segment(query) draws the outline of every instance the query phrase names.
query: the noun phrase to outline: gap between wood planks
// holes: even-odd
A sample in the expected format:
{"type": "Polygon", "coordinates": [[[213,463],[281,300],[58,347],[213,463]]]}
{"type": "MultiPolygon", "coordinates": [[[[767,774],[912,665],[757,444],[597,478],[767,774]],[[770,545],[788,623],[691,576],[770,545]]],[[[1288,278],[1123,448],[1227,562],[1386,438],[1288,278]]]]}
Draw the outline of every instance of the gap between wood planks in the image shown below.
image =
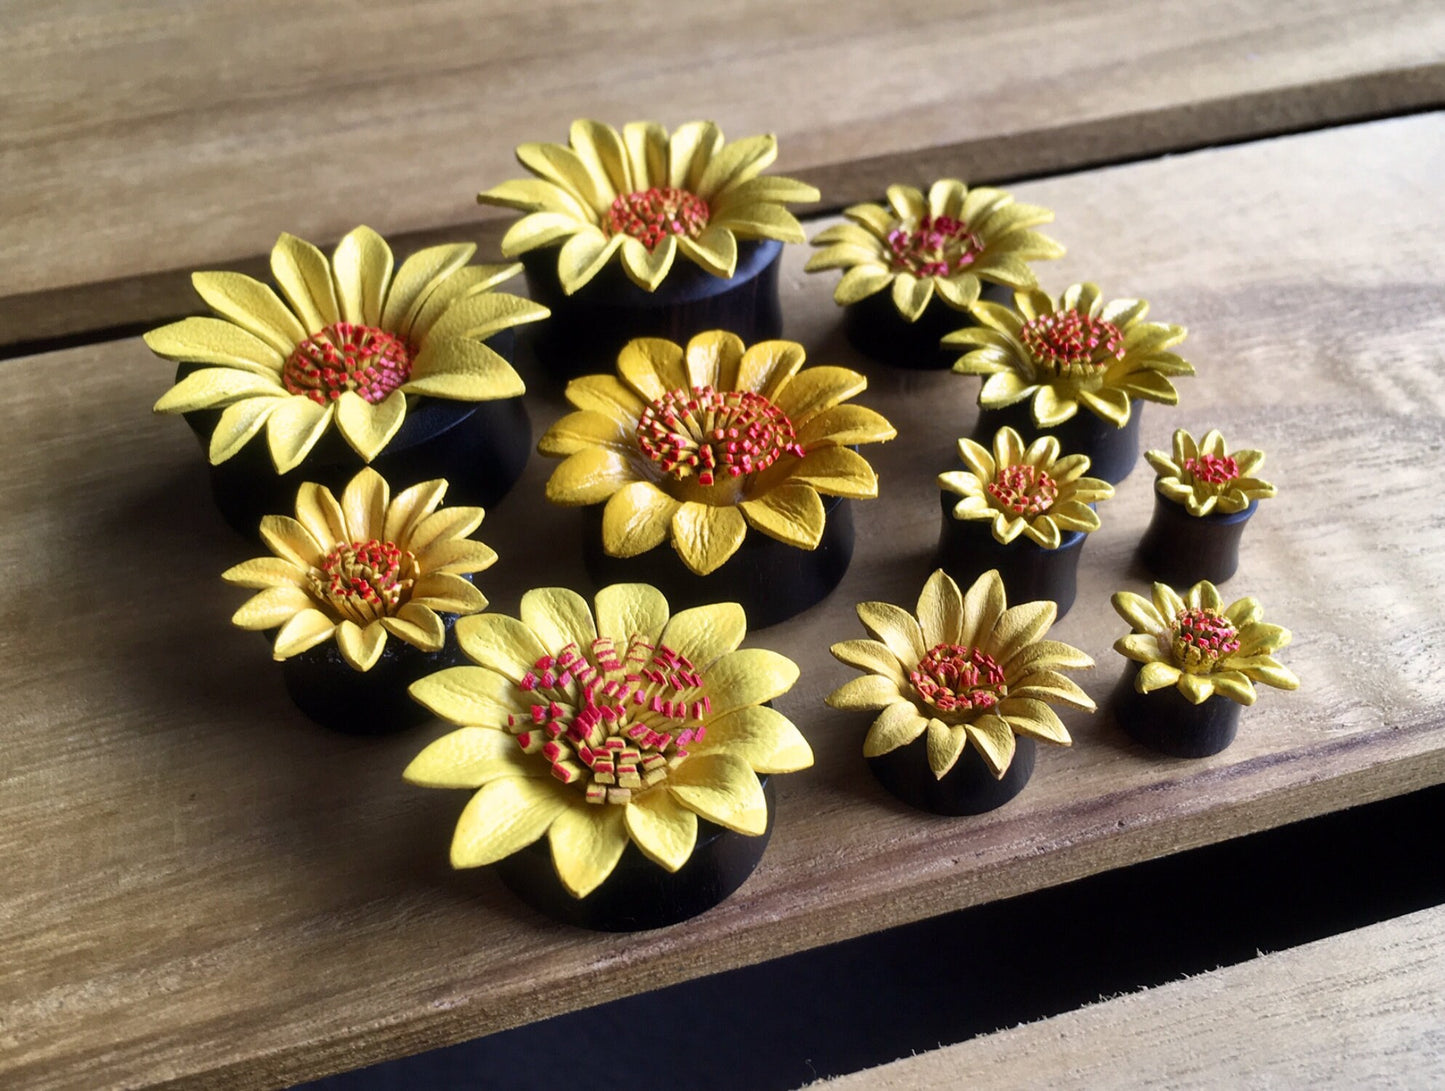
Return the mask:
{"type": "MultiPolygon", "coordinates": [[[[1418,67],[1141,112],[1074,125],[1061,130],[1043,129],[797,171],[798,177],[818,186],[826,196],[819,208],[807,210],[809,220],[833,214],[858,201],[876,199],[893,180],[921,181],[958,174],[960,162],[974,166],[964,173],[970,185],[1003,185],[1100,169],[1171,155],[1429,112],[1445,105],[1445,63],[1418,67]]],[[[197,310],[189,284],[191,270],[184,269],[0,298],[0,352],[0,361],[133,336],[197,310]],[[121,312],[126,318],[86,328],[87,314],[121,312]],[[38,331],[34,336],[9,338],[22,328],[38,331]]],[[[392,241],[405,252],[443,240],[469,239],[494,254],[506,220],[492,215],[478,221],[396,236],[392,241]]],[[[267,258],[255,256],[208,266],[264,276],[267,258]]]]}

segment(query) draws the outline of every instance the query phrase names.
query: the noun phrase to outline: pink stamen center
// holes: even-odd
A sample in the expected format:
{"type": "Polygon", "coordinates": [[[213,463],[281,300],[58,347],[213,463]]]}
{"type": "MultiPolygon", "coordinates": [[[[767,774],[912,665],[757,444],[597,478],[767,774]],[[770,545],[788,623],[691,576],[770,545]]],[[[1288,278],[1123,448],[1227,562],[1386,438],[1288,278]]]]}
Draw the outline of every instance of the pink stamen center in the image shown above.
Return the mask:
{"type": "Polygon", "coordinates": [[[686,656],[634,633],[622,650],[612,638],[597,637],[584,649],[571,642],[556,655],[542,656],[517,684],[529,706],[529,713],[508,718],[508,727],[525,753],[538,754],[549,764],[551,775],[563,783],[579,785],[588,803],[626,804],[636,793],[658,784],[689,753],[688,748],[704,739],[711,706],[700,674],[686,656]]]}
{"type": "Polygon", "coordinates": [[[1065,310],[1037,317],[1026,323],[1022,331],[1022,340],[1036,365],[1057,375],[1089,373],[1105,368],[1125,356],[1124,335],[1114,324],[1073,310],[1065,310]]]}
{"type": "Polygon", "coordinates": [[[697,238],[707,226],[711,213],[706,202],[688,191],[671,187],[654,187],[646,190],[620,195],[612,203],[604,218],[604,227],[608,235],[625,234],[638,239],[651,251],[668,235],[697,238]]]}
{"type": "Polygon", "coordinates": [[[925,214],[914,229],[910,230],[900,224],[887,235],[891,266],[894,271],[907,272],[919,277],[937,276],[946,277],[959,272],[973,263],[983,249],[983,244],[964,221],[945,216],[935,217],[925,214]]]}
{"type": "Polygon", "coordinates": [[[1183,467],[1195,480],[1213,485],[1224,484],[1239,477],[1239,467],[1234,457],[1205,454],[1195,458],[1185,459],[1183,467]]]}
{"type": "Polygon", "coordinates": [[[413,361],[412,351],[404,340],[383,329],[340,321],[327,327],[298,344],[284,364],[281,378],[286,389],[293,394],[304,395],[322,406],[335,401],[346,391],[354,391],[369,403],[377,404],[410,378],[413,361]]]}
{"type": "Polygon", "coordinates": [[[362,623],[393,614],[407,601],[419,571],[415,556],[391,542],[373,539],[368,541],[337,545],[326,554],[318,568],[312,568],[308,574],[309,587],[315,596],[346,618],[362,623]]]}
{"type": "Polygon", "coordinates": [[[1003,671],[991,656],[973,647],[942,643],[931,648],[910,674],[910,680],[919,696],[929,705],[941,712],[959,712],[992,708],[1008,693],[1003,671]]]}
{"type": "Polygon", "coordinates": [[[1015,514],[1030,517],[1042,514],[1051,507],[1058,495],[1058,486],[1048,473],[1034,465],[1018,464],[1001,468],[993,481],[984,486],[1000,507],[1015,514]]]}
{"type": "Polygon", "coordinates": [[[1209,673],[1219,660],[1237,652],[1240,647],[1237,630],[1231,622],[1214,611],[1206,608],[1180,610],[1171,627],[1173,658],[1179,667],[1189,673],[1209,673]]]}
{"type": "Polygon", "coordinates": [[[766,398],[750,391],[719,391],[708,385],[674,390],[653,401],[642,413],[636,431],[639,449],[677,480],[695,477],[699,485],[711,486],[721,477],[736,478],[766,469],[786,453],[801,458],[805,454],[789,418],[766,398]]]}

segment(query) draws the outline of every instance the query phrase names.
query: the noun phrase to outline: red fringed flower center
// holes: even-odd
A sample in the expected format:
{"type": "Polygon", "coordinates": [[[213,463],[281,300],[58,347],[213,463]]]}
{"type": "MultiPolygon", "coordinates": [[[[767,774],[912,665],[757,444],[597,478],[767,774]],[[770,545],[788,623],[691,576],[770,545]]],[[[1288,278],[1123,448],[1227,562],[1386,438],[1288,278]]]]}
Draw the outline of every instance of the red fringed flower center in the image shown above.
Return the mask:
{"type": "Polygon", "coordinates": [[[328,604],[345,618],[364,624],[378,617],[392,615],[409,597],[411,589],[419,573],[415,555],[391,542],[373,539],[368,541],[334,546],[309,574],[310,587],[317,598],[328,604]]]}
{"type": "Polygon", "coordinates": [[[994,480],[984,487],[1003,509],[1024,517],[1032,517],[1044,513],[1051,507],[1058,495],[1058,485],[1047,472],[1032,465],[1022,464],[1003,467],[994,480]]]}
{"type": "Polygon", "coordinates": [[[706,227],[711,216],[707,203],[693,193],[672,187],[654,187],[646,190],[621,195],[614,199],[603,221],[608,235],[624,234],[637,238],[651,251],[668,235],[697,238],[706,227]]]}
{"type": "Polygon", "coordinates": [[[1173,658],[1179,667],[1189,673],[1209,673],[1219,660],[1237,652],[1240,646],[1237,630],[1231,622],[1214,611],[1206,608],[1180,610],[1171,627],[1173,658]]]}
{"type": "Polygon", "coordinates": [[[909,676],[913,686],[924,702],[941,712],[957,712],[992,708],[1008,693],[1003,671],[992,657],[976,648],[945,643],[936,645],[922,658],[909,676]]]}
{"type": "Polygon", "coordinates": [[[1025,324],[1022,331],[1023,343],[1038,366],[1057,375],[1093,373],[1124,357],[1125,353],[1123,333],[1113,324],[1070,309],[1036,317],[1025,324]]]}
{"type": "Polygon", "coordinates": [[[925,214],[916,228],[909,230],[900,225],[888,233],[887,241],[892,269],[897,272],[908,272],[919,277],[939,276],[946,277],[962,271],[974,262],[983,249],[983,243],[964,221],[945,216],[934,217],[925,214]]]}
{"type": "Polygon", "coordinates": [[[721,477],[736,478],[766,469],[786,453],[801,458],[805,454],[789,418],[764,396],[748,391],[719,391],[709,385],[674,390],[653,401],[642,413],[636,431],[639,447],[648,457],[679,481],[694,477],[699,485],[711,486],[721,477]]]}
{"type": "Polygon", "coordinates": [[[289,393],[303,395],[322,405],[337,401],[345,391],[354,391],[372,405],[381,401],[410,378],[413,361],[412,351],[404,340],[379,328],[339,321],[299,343],[286,361],[282,371],[282,381],[289,393]]]}
{"type": "Polygon", "coordinates": [[[1195,480],[1213,485],[1221,485],[1238,478],[1240,470],[1234,457],[1206,454],[1185,460],[1183,468],[1192,475],[1195,480]]]}
{"type": "Polygon", "coordinates": [[[554,656],[542,656],[518,683],[530,706],[530,715],[508,716],[508,725],[524,753],[538,754],[549,763],[551,774],[561,782],[580,786],[588,803],[626,804],[634,794],[659,783],[706,733],[705,719],[712,709],[700,675],[686,656],[634,633],[623,650],[610,637],[595,638],[585,650],[572,642],[554,656]]]}

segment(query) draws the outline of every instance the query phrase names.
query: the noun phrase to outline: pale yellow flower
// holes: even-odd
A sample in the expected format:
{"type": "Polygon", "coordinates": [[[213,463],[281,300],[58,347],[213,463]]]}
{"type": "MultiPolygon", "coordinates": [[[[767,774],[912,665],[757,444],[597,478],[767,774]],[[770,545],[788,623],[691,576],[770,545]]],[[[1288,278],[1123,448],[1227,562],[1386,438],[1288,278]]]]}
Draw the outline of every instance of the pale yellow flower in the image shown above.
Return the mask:
{"type": "Polygon", "coordinates": [[[1252,449],[1228,453],[1222,434],[1213,429],[1197,442],[1188,432],[1180,428],[1173,435],[1173,457],[1161,450],[1149,450],[1144,455],[1156,472],[1155,489],[1166,497],[1185,506],[1191,515],[1201,517],[1216,513],[1229,514],[1244,511],[1254,500],[1272,497],[1277,493],[1273,485],[1255,476],[1255,472],[1264,462],[1264,452],[1252,449]]]}

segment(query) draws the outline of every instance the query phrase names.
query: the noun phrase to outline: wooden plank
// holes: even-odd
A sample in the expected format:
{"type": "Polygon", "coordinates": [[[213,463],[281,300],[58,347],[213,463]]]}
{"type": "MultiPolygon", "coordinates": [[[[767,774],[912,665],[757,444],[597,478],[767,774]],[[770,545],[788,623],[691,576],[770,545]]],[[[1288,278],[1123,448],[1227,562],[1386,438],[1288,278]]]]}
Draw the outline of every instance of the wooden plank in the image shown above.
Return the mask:
{"type": "Polygon", "coordinates": [[[1445,907],[1437,907],[1253,960],[835,1079],[809,1085],[834,1091],[943,1091],[961,1086],[1083,1088],[1270,1086],[1437,1086],[1445,1076],[1445,907]]]}
{"type": "MultiPolygon", "coordinates": [[[[858,508],[860,546],[844,585],[813,612],[751,638],[795,656],[803,678],[778,706],[802,726],[818,754],[814,770],[780,780],[776,834],[760,868],[735,897],[696,923],[641,936],[593,936],[537,920],[486,874],[449,874],[444,849],[464,796],[403,785],[398,771],[442,726],[367,743],[312,728],[290,707],[261,640],[227,625],[238,596],[216,574],[251,553],[211,513],[197,450],[182,424],[148,414],[170,373],[135,340],[12,361],[0,487],[11,532],[0,541],[5,648],[0,684],[8,714],[0,775],[0,1082],[56,1088],[185,1079],[258,1087],[347,1068],[1445,781],[1445,524],[1435,472],[1445,413],[1441,386],[1445,257],[1425,227],[1445,217],[1445,115],[1438,114],[1212,151],[1017,187],[1021,198],[1054,206],[1070,256],[1044,274],[1051,289],[1088,275],[1112,295],[1146,294],[1158,319],[1185,322],[1199,378],[1183,381],[1183,407],[1144,411],[1144,442],[1162,446],[1174,427],[1224,426],[1231,438],[1264,446],[1279,494],[1250,524],[1243,571],[1226,589],[1255,595],[1298,636],[1284,657],[1305,683],[1300,693],[1264,692],[1231,750],[1201,762],[1160,760],[1125,741],[1107,714],[1067,716],[1077,746],[1043,753],[1029,789],[1005,809],[977,819],[931,820],[890,800],[858,756],[867,718],[829,712],[821,698],[852,673],[827,655],[861,598],[911,603],[929,570],[939,517],[933,474],[951,464],[953,438],[971,428],[976,380],[875,370],[865,398],[904,428],[905,438],[876,450],[884,496],[858,508]]],[[[1085,686],[1103,702],[1123,667],[1109,646],[1124,628],[1106,604],[1113,589],[1146,587],[1130,560],[1152,506],[1147,472],[1126,481],[1082,557],[1079,602],[1055,632],[1099,659],[1085,686]]],[[[489,514],[482,535],[503,557],[481,582],[498,610],[512,611],[526,586],[582,582],[574,513],[537,507],[549,462],[535,458],[518,488],[489,514]]],[[[830,278],[801,274],[802,254],[790,254],[783,275],[789,335],[807,344],[812,361],[856,362],[841,340],[830,278]]],[[[529,397],[539,427],[561,411],[554,399],[529,397]]]]}
{"type": "Polygon", "coordinates": [[[399,6],[380,0],[322,7],[269,0],[246,5],[149,0],[118,6],[67,0],[59,3],[7,5],[0,69],[7,118],[0,142],[0,346],[155,320],[188,307],[186,273],[264,255],[281,229],[323,242],[362,221],[395,236],[451,225],[466,235],[500,214],[475,207],[474,192],[518,173],[511,151],[522,140],[562,139],[573,116],[685,118],[714,115],[730,135],[776,130],[782,145],[779,168],[814,180],[832,208],[878,193],[890,181],[952,173],[977,180],[1009,178],[1445,103],[1445,10],[1427,0],[1388,0],[1365,9],[1344,0],[1303,0],[1235,7],[1223,21],[1207,5],[1171,0],[1143,11],[1124,0],[1035,0],[992,10],[931,0],[899,9],[870,0],[737,0],[729,5],[682,6],[646,0],[594,6],[555,0],[451,1],[399,6]]]}

